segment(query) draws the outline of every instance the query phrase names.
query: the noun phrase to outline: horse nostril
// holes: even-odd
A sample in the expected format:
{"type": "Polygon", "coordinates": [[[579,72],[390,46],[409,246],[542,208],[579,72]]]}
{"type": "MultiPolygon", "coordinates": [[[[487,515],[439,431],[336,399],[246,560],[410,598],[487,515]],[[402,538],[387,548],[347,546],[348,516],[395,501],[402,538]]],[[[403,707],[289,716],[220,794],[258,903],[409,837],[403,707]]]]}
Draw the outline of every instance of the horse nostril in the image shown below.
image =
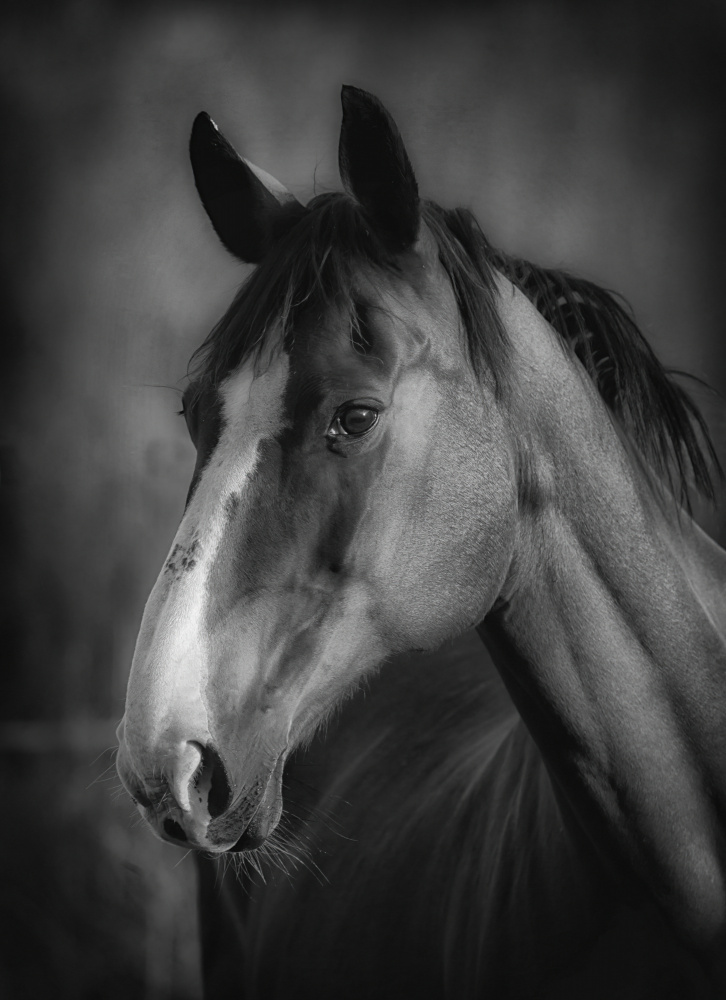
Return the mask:
{"type": "Polygon", "coordinates": [[[169,817],[164,819],[163,826],[164,832],[170,837],[185,842],[187,841],[187,836],[179,823],[169,817]]]}
{"type": "Polygon", "coordinates": [[[203,751],[201,776],[205,777],[208,783],[207,809],[211,818],[213,819],[223,814],[228,807],[231,799],[231,790],[221,758],[211,746],[206,746],[203,751]]]}

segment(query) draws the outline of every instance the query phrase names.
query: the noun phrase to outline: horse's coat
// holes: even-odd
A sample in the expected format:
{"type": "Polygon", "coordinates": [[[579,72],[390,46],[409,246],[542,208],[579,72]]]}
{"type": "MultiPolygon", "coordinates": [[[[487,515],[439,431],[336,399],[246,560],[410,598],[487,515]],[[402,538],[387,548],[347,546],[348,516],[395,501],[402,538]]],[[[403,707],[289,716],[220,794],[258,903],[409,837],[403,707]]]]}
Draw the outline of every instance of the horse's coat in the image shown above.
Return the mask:
{"type": "Polygon", "coordinates": [[[121,776],[160,836],[214,853],[278,847],[307,855],[309,868],[256,886],[200,864],[205,979],[209,997],[709,997],[725,990],[726,888],[723,819],[726,800],[726,555],[680,511],[657,474],[679,487],[686,473],[707,493],[710,444],[694,405],[664,371],[621,306],[597,287],[511,259],[491,248],[468,216],[422,203],[397,127],[374,97],[346,87],[339,163],[347,194],[315,198],[307,208],[236,154],[204,115],[195,122],[191,154],[201,199],[225,246],[259,266],[205,346],[184,404],[198,459],[185,515],[145,612],[133,663],[118,758],[121,776]],[[474,656],[470,640],[448,652],[381,662],[411,649],[430,649],[475,625],[497,668],[474,656]],[[323,737],[319,726],[365,680],[362,688],[323,737]]]}

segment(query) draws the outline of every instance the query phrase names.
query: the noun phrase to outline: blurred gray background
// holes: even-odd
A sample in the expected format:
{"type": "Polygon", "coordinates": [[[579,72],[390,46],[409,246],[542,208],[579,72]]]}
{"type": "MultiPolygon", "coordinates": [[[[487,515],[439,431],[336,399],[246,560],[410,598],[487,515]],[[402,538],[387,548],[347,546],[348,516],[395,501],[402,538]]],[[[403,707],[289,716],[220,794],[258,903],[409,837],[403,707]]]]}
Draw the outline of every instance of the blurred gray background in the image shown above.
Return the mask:
{"type": "MultiPolygon", "coordinates": [[[[340,84],[356,84],[381,96],[402,129],[424,196],[474,209],[492,242],[544,264],[564,266],[625,294],[662,359],[726,391],[726,357],[722,293],[726,238],[723,141],[726,88],[726,6],[717,2],[483,3],[470,6],[233,3],[33,2],[3,4],[0,38],[3,227],[2,510],[5,594],[0,746],[3,805],[0,862],[0,996],[15,997],[196,999],[199,988],[191,860],[141,829],[112,772],[114,727],[122,713],[125,682],[143,604],[176,528],[193,462],[176,394],[190,354],[230,301],[245,272],[221,250],[196,198],[185,148],[193,116],[206,109],[246,157],[283,180],[300,199],[339,186],[336,167],[340,84]]],[[[698,390],[723,457],[726,433],[723,402],[698,390]]],[[[724,542],[725,519],[699,507],[701,521],[724,542]]]]}

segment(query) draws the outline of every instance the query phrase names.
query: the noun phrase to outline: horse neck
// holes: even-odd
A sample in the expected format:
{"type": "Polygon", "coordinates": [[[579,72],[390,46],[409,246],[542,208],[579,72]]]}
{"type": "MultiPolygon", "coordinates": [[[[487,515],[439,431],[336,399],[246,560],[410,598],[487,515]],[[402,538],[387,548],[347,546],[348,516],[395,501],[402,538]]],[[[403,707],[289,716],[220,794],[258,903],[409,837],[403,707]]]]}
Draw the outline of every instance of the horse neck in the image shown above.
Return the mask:
{"type": "Polygon", "coordinates": [[[544,757],[575,840],[598,853],[630,886],[656,900],[690,941],[705,948],[722,939],[726,925],[726,881],[722,818],[726,799],[726,555],[683,514],[677,516],[623,446],[598,396],[574,363],[565,358],[554,334],[520,295],[503,295],[503,313],[525,372],[512,397],[520,476],[528,481],[520,491],[520,518],[511,574],[500,603],[479,628],[515,703],[544,757]]]}

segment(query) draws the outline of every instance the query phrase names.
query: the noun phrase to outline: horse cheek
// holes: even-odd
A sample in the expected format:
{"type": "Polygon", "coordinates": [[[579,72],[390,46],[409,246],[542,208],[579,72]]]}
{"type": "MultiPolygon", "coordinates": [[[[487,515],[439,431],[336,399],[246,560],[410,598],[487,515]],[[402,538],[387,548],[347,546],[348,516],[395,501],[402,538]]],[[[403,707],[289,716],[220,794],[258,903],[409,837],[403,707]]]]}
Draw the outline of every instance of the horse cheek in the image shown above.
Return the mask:
{"type": "Polygon", "coordinates": [[[457,449],[457,478],[441,475],[446,444],[434,445],[426,456],[418,456],[415,469],[400,450],[394,457],[389,474],[382,482],[374,508],[377,512],[364,528],[366,537],[376,537],[374,568],[371,574],[379,597],[380,614],[386,619],[386,633],[395,637],[396,649],[431,649],[481,620],[494,602],[505,579],[512,550],[516,504],[507,455],[487,454],[481,442],[468,442],[457,449]]]}

